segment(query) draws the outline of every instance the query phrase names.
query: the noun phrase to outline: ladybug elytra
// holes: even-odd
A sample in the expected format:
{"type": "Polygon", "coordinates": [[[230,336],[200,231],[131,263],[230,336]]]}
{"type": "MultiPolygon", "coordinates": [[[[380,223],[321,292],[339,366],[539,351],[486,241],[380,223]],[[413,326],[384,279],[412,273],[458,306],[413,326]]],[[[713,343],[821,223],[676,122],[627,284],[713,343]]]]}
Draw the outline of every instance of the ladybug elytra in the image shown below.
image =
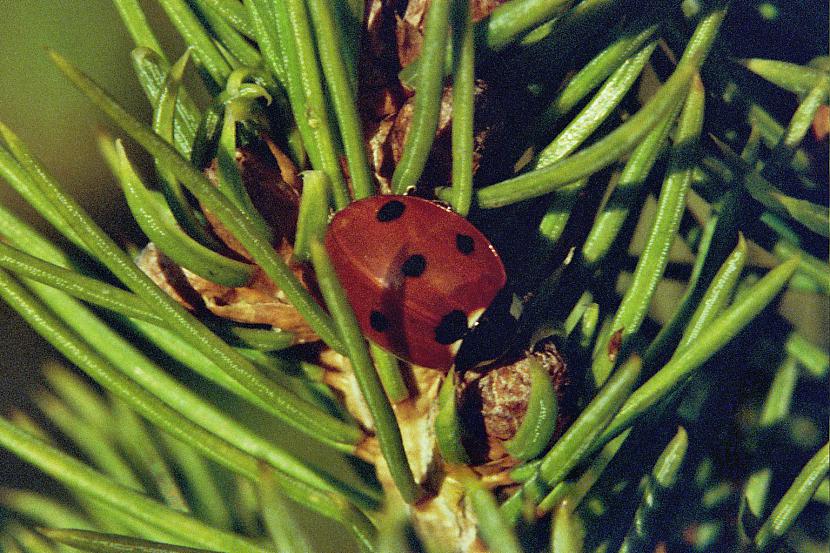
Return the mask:
{"type": "Polygon", "coordinates": [[[413,196],[381,195],[354,202],[334,216],[327,230],[325,246],[365,336],[404,360],[426,367],[444,369],[451,367],[464,338],[505,287],[506,275],[501,259],[486,237],[464,218],[433,202],[413,196]]]}

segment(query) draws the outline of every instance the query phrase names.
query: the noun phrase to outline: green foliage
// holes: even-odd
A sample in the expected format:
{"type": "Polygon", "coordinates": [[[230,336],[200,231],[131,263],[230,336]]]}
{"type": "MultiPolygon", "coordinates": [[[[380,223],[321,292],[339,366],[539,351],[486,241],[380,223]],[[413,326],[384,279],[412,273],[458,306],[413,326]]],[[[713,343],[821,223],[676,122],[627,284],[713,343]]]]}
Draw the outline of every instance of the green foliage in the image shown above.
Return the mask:
{"type": "Polygon", "coordinates": [[[438,125],[441,106],[441,97],[443,86],[443,67],[442,62],[448,49],[449,33],[450,0],[435,0],[428,12],[424,30],[424,46],[420,56],[424,63],[419,74],[418,87],[421,93],[416,96],[412,114],[413,124],[404,146],[404,151],[393,175],[392,186],[394,193],[403,194],[415,188],[426,164],[438,125]]]}
{"type": "Polygon", "coordinates": [[[447,463],[460,464],[469,463],[469,457],[462,443],[463,432],[457,408],[456,387],[457,376],[454,371],[443,380],[438,396],[438,411],[435,421],[435,430],[437,446],[442,457],[447,463]]]}
{"type": "Polygon", "coordinates": [[[362,335],[356,318],[348,301],[324,247],[319,241],[313,241],[310,246],[311,257],[321,292],[338,328],[341,337],[345,344],[359,387],[376,426],[376,435],[381,451],[400,494],[406,502],[412,503],[419,499],[421,491],[415,482],[407,459],[396,417],[369,355],[368,345],[362,335]]]}
{"type": "Polygon", "coordinates": [[[797,27],[787,6],[748,0],[726,2],[658,2],[647,8],[616,0],[553,1],[510,0],[476,23],[474,0],[433,0],[426,12],[420,57],[399,74],[413,98],[410,125],[389,182],[379,179],[363,104],[367,83],[355,19],[364,16],[362,3],[349,0],[156,0],[186,46],[182,55],[165,52],[138,1],[113,0],[135,47],[131,63],[153,113],[149,122],[131,114],[69,60],[50,51],[54,64],[122,131],[150,155],[154,173],[143,175],[122,142],[101,134],[98,142],[140,230],[175,265],[229,289],[246,287],[261,272],[354,376],[353,397],[332,390],[332,371],[298,335],[276,327],[244,325],[183,307],[140,270],[118,237],[109,236],[7,126],[0,124],[0,177],[67,241],[52,241],[0,205],[0,297],[74,367],[47,364],[43,387],[32,394],[39,420],[19,411],[0,419],[0,445],[53,479],[65,493],[54,499],[43,490],[0,489],[0,547],[9,551],[308,551],[323,547],[302,521],[309,511],[341,525],[361,551],[441,551],[474,534],[492,551],[816,551],[828,544],[827,344],[826,331],[807,319],[813,304],[826,307],[830,286],[826,121],[830,86],[826,47],[809,45],[810,21],[797,27]],[[520,326],[533,339],[551,335],[569,364],[563,397],[541,364],[530,362],[528,394],[515,437],[499,444],[513,463],[481,465],[463,396],[473,374],[455,370],[420,382],[395,356],[366,341],[322,242],[331,214],[390,185],[394,192],[431,191],[493,238],[525,303],[520,326]],[[295,236],[282,237],[246,183],[236,150],[263,147],[266,136],[281,171],[289,157],[302,176],[295,236]],[[499,147],[480,152],[478,78],[504,95],[499,147]],[[436,128],[451,109],[450,182],[424,182],[436,146],[436,128]],[[804,53],[743,39],[758,16],[769,32],[798,28],[804,53]],[[416,522],[441,487],[447,535],[435,535],[416,522]],[[287,427],[320,448],[317,460],[274,438],[287,427]],[[380,484],[362,460],[378,451],[380,484]],[[427,455],[412,444],[435,434],[427,455]],[[435,405],[420,405],[418,391],[435,394],[435,405]],[[274,247],[283,238],[294,245],[290,256],[274,247]],[[316,280],[309,289],[297,275],[300,267],[316,280]],[[425,459],[433,472],[423,480],[418,472],[425,459]],[[454,529],[475,519],[476,533],[454,529]],[[213,182],[202,170],[216,158],[213,182]],[[199,78],[185,75],[191,59],[199,78]],[[682,293],[666,290],[682,279],[682,293]]]}
{"type": "Polygon", "coordinates": [[[516,459],[526,460],[535,458],[545,450],[554,434],[557,420],[558,410],[556,395],[550,377],[538,363],[530,363],[531,386],[527,409],[521,424],[513,438],[504,442],[505,449],[516,459]]]}

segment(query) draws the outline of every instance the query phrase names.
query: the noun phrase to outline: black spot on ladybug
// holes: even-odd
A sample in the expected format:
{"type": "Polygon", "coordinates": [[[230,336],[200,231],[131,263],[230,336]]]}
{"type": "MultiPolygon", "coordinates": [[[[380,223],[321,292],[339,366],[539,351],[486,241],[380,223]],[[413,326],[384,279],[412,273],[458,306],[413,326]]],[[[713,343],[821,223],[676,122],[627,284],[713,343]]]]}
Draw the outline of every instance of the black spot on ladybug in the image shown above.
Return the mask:
{"type": "Polygon", "coordinates": [[[474,250],[474,242],[472,237],[460,233],[456,235],[456,247],[458,251],[465,255],[471,254],[474,250]]]}
{"type": "Polygon", "coordinates": [[[435,338],[437,342],[443,345],[448,345],[462,338],[467,333],[467,317],[461,310],[453,310],[442,318],[439,324],[435,329],[435,338]]]}
{"type": "Polygon", "coordinates": [[[385,332],[389,327],[389,321],[385,315],[378,311],[372,310],[370,316],[370,324],[371,328],[378,332],[385,332]]]}
{"type": "Polygon", "coordinates": [[[391,200],[383,205],[377,212],[376,217],[380,222],[387,222],[392,221],[400,217],[405,210],[405,206],[401,201],[395,200],[391,200]]]}
{"type": "Polygon", "coordinates": [[[419,254],[415,254],[406,259],[401,268],[401,272],[408,277],[418,277],[426,270],[426,262],[425,257],[419,254]]]}

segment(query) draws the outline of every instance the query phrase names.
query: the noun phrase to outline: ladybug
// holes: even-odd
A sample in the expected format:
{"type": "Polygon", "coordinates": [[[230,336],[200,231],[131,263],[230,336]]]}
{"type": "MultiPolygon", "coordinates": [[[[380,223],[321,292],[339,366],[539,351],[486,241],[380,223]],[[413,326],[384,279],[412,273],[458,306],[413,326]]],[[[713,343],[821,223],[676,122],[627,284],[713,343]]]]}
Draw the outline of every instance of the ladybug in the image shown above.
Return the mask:
{"type": "Polygon", "coordinates": [[[325,238],[325,246],[365,336],[380,346],[406,361],[429,368],[450,369],[463,341],[495,299],[505,297],[506,272],[500,257],[486,237],[464,218],[437,203],[413,196],[381,195],[356,201],[337,213],[330,222],[325,238]]]}

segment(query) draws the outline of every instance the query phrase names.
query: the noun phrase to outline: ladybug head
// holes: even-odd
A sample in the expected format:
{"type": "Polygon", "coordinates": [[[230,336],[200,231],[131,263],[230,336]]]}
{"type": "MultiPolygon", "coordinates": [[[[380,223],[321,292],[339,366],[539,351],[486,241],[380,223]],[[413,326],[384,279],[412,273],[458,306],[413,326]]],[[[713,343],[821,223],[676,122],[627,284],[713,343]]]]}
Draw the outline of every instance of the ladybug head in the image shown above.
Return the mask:
{"type": "Polygon", "coordinates": [[[510,350],[516,341],[519,325],[518,323],[522,308],[522,303],[510,289],[505,287],[498,294],[474,325],[463,338],[455,359],[455,366],[457,370],[462,371],[491,363],[510,350]]]}

